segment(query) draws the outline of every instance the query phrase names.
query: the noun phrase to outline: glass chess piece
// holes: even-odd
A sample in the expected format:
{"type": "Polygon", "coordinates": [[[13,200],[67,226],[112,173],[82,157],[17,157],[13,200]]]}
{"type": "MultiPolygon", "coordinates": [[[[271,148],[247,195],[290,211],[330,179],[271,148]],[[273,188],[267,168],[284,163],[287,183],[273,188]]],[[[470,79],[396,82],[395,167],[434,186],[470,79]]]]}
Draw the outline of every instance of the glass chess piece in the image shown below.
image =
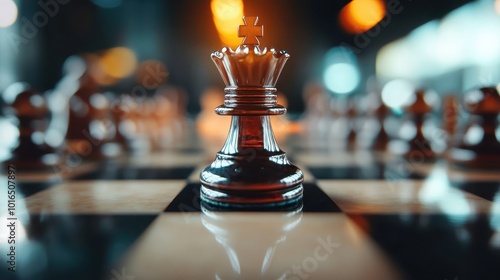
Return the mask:
{"type": "Polygon", "coordinates": [[[239,27],[239,36],[244,38],[242,44],[235,50],[225,47],[220,51],[213,52],[211,56],[225,84],[225,99],[224,104],[216,108],[216,113],[220,115],[228,115],[232,117],[230,130],[225,143],[222,148],[217,154],[214,162],[200,173],[201,189],[201,199],[206,203],[221,207],[278,207],[302,203],[303,187],[303,173],[299,168],[289,162],[284,152],[279,148],[270,124],[270,115],[283,115],[287,109],[278,104],[275,85],[285,63],[290,56],[284,51],[278,51],[274,49],[260,48],[258,37],[263,36],[263,25],[257,25],[258,17],[243,17],[244,24],[239,27]]]}

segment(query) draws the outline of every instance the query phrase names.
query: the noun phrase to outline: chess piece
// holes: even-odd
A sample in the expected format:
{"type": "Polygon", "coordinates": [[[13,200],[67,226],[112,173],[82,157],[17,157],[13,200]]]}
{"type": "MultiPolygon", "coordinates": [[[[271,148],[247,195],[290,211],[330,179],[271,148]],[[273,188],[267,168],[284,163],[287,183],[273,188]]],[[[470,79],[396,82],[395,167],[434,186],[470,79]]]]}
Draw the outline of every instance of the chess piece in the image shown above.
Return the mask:
{"type": "Polygon", "coordinates": [[[11,157],[8,161],[9,164],[13,164],[17,169],[23,169],[28,170],[49,168],[57,164],[62,159],[57,147],[50,146],[50,139],[47,139],[47,133],[50,122],[50,111],[47,104],[47,101],[42,94],[38,92],[26,83],[14,83],[7,88],[2,97],[5,105],[4,109],[4,113],[7,117],[17,120],[19,129],[19,137],[18,146],[13,149],[11,157]]]}
{"type": "Polygon", "coordinates": [[[286,109],[282,106],[277,104],[275,85],[283,67],[289,56],[286,52],[265,48],[260,50],[257,37],[263,36],[263,26],[257,24],[258,17],[244,17],[245,26],[240,26],[239,37],[245,37],[242,44],[234,51],[230,48],[226,47],[219,51],[212,53],[211,57],[219,71],[226,86],[225,103],[215,109],[218,115],[232,115],[231,127],[226,141],[220,152],[218,152],[215,161],[201,172],[200,179],[202,184],[201,191],[201,197],[204,202],[224,207],[267,206],[280,206],[294,204],[301,202],[303,189],[302,185],[303,179],[302,171],[288,161],[284,152],[280,150],[273,134],[270,123],[270,115],[280,115],[285,113],[286,109]]]}
{"type": "Polygon", "coordinates": [[[131,113],[135,105],[131,97],[123,93],[121,96],[115,98],[111,104],[111,110],[114,124],[116,128],[116,132],[115,139],[120,145],[128,150],[133,152],[134,146],[136,128],[135,125],[131,119],[131,113]]]}
{"type": "Polygon", "coordinates": [[[392,152],[403,157],[413,161],[431,161],[436,158],[436,154],[427,135],[425,135],[423,127],[430,119],[430,115],[433,110],[434,104],[432,104],[432,100],[437,100],[436,93],[426,90],[418,90],[404,108],[406,115],[402,122],[399,132],[399,136],[402,140],[396,140],[392,146],[392,152]]]}
{"type": "Polygon", "coordinates": [[[356,142],[358,126],[358,118],[359,116],[358,109],[356,106],[356,99],[353,98],[348,100],[348,109],[346,113],[346,115],[348,123],[348,133],[346,141],[347,141],[347,147],[350,149],[355,149],[356,147],[356,142]]]}
{"type": "Polygon", "coordinates": [[[367,96],[366,103],[366,116],[363,122],[362,127],[359,131],[357,142],[357,146],[375,151],[384,151],[387,149],[389,142],[389,136],[386,130],[386,119],[390,112],[389,108],[382,101],[378,92],[372,92],[367,96]]]}
{"type": "MultiPolygon", "coordinates": [[[[300,143],[302,144],[315,149],[322,148],[329,146],[330,142],[328,138],[331,124],[332,124],[332,118],[330,108],[331,99],[329,95],[321,84],[317,82],[311,82],[304,87],[303,94],[303,99],[305,106],[305,111],[302,117],[302,125],[306,139],[304,139],[306,143],[300,143]]],[[[333,143],[338,143],[338,141],[333,141],[333,143]]]]}
{"type": "MultiPolygon", "coordinates": [[[[351,108],[351,104],[349,100],[345,98],[341,98],[337,96],[336,98],[332,99],[331,105],[331,122],[329,130],[327,145],[332,148],[336,150],[343,150],[351,148],[348,138],[354,139],[356,135],[351,133],[352,129],[352,120],[348,113],[349,109],[351,108]]],[[[352,116],[355,111],[351,110],[351,114],[352,116]]]]}
{"type": "Polygon", "coordinates": [[[453,166],[477,169],[496,169],[500,168],[500,138],[497,132],[499,125],[498,116],[500,112],[500,98],[499,93],[495,87],[484,87],[465,93],[463,102],[465,109],[470,115],[467,122],[464,126],[455,133],[454,141],[452,146],[449,150],[447,156],[453,166]]]}
{"type": "Polygon", "coordinates": [[[451,147],[453,143],[453,136],[455,135],[457,128],[459,116],[459,101],[457,97],[452,95],[450,95],[443,98],[443,128],[446,133],[446,146],[451,147]]]}
{"type": "Polygon", "coordinates": [[[68,150],[73,153],[77,153],[88,159],[99,159],[113,157],[117,155],[121,150],[120,145],[114,141],[116,130],[112,117],[110,103],[106,96],[102,93],[94,79],[89,75],[88,71],[84,71],[77,79],[78,87],[70,99],[68,128],[66,136],[68,150]]]}

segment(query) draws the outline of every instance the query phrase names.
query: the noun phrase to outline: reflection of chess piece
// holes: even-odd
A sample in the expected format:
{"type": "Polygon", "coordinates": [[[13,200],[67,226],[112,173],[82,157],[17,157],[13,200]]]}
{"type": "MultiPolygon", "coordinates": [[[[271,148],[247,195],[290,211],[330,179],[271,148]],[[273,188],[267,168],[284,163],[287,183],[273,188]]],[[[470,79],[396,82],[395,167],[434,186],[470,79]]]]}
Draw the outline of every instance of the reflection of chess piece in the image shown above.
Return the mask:
{"type": "Polygon", "coordinates": [[[432,146],[432,142],[429,135],[426,135],[425,127],[431,128],[432,125],[430,117],[434,107],[433,103],[437,101],[437,97],[436,93],[432,91],[419,90],[411,97],[412,99],[408,105],[404,107],[406,114],[405,118],[402,122],[399,133],[400,141],[395,141],[395,145],[392,146],[394,152],[410,160],[421,161],[433,160],[437,156],[432,146]]]}
{"type": "Polygon", "coordinates": [[[298,203],[301,199],[303,189],[302,185],[303,177],[302,171],[290,163],[278,146],[271,128],[269,115],[283,115],[287,110],[276,102],[275,85],[282,69],[289,56],[285,51],[278,52],[273,49],[259,49],[257,36],[262,36],[263,31],[262,26],[256,26],[257,17],[246,17],[245,23],[253,24],[252,28],[246,25],[240,28],[240,35],[245,37],[243,44],[234,51],[228,47],[219,52],[212,53],[212,57],[226,85],[226,92],[224,105],[217,107],[216,112],[221,115],[232,115],[231,127],[226,142],[213,163],[202,171],[200,177],[202,185],[201,196],[204,201],[218,205],[234,205],[247,206],[264,205],[273,206],[298,203]]]}
{"type": "Polygon", "coordinates": [[[78,79],[79,84],[78,88],[70,99],[69,122],[66,138],[68,143],[69,152],[75,152],[91,159],[96,159],[110,157],[114,156],[120,152],[120,146],[113,141],[116,131],[116,129],[112,118],[110,104],[106,96],[100,92],[99,88],[93,79],[85,71],[78,79]]]}
{"type": "Polygon", "coordinates": [[[498,121],[498,116],[500,112],[500,97],[498,91],[493,87],[486,87],[480,89],[471,91],[465,94],[464,99],[464,104],[466,111],[471,114],[466,124],[460,129],[455,134],[454,142],[448,154],[449,160],[455,165],[460,167],[488,169],[496,169],[500,168],[500,141],[498,133],[499,122],[498,121]]]}
{"type": "Polygon", "coordinates": [[[5,105],[4,112],[7,117],[17,120],[19,129],[19,134],[18,145],[12,152],[12,157],[7,161],[18,169],[33,169],[46,168],[56,165],[60,160],[60,156],[57,150],[58,147],[51,146],[50,139],[47,134],[48,129],[50,122],[50,112],[46,100],[43,95],[24,83],[16,83],[11,85],[7,88],[2,96],[5,105]]]}
{"type": "Polygon", "coordinates": [[[228,260],[219,262],[224,266],[216,268],[216,279],[284,279],[286,276],[286,271],[277,271],[272,269],[273,255],[282,245],[282,243],[286,243],[287,235],[295,229],[300,224],[302,217],[302,212],[298,210],[290,212],[277,212],[266,219],[261,219],[261,226],[257,227],[248,227],[249,220],[254,220],[256,216],[240,215],[235,216],[224,212],[213,212],[203,209],[202,222],[206,229],[212,233],[219,244],[223,247],[227,254],[228,260]],[[262,228],[266,228],[266,233],[262,234],[262,228]],[[227,269],[231,266],[231,270],[227,269]]]}

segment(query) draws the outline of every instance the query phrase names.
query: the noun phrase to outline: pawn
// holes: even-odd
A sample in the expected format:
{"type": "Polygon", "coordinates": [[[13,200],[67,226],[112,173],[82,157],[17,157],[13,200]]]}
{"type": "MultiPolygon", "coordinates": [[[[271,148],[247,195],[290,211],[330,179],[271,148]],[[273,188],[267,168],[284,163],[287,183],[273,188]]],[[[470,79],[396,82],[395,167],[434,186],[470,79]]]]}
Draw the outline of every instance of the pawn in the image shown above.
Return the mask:
{"type": "Polygon", "coordinates": [[[465,110],[470,116],[464,126],[458,129],[454,136],[452,146],[449,150],[447,156],[448,160],[454,165],[458,167],[477,169],[496,169],[500,168],[500,138],[497,132],[499,125],[498,116],[500,112],[500,98],[499,93],[495,87],[484,87],[465,93],[463,102],[465,110]]]}
{"type": "Polygon", "coordinates": [[[387,148],[390,140],[386,128],[386,120],[390,112],[389,108],[383,102],[379,94],[375,92],[371,92],[366,99],[366,117],[365,117],[357,139],[357,143],[358,147],[369,149],[375,151],[385,151],[387,148]]]}
{"type": "Polygon", "coordinates": [[[412,100],[404,109],[406,115],[402,122],[399,133],[400,140],[397,140],[391,143],[391,151],[396,154],[415,161],[428,161],[436,159],[436,154],[427,135],[424,134],[424,125],[427,125],[435,105],[431,103],[434,100],[438,100],[436,94],[432,91],[418,90],[412,98],[412,100]]]}
{"type": "Polygon", "coordinates": [[[18,169],[24,169],[28,170],[49,168],[59,163],[61,158],[57,147],[50,146],[50,139],[47,135],[50,119],[50,111],[48,107],[47,102],[43,95],[25,83],[14,83],[6,89],[3,95],[4,109],[4,114],[9,118],[17,120],[19,129],[19,137],[17,145],[12,152],[10,159],[7,160],[8,164],[12,164],[18,169]]]}

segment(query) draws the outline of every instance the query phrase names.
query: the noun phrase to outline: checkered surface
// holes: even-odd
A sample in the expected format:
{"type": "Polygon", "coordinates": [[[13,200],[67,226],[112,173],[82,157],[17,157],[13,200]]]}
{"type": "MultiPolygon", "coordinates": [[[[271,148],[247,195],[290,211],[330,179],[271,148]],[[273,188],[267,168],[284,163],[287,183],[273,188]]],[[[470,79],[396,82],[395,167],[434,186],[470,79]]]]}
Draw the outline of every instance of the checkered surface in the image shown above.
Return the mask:
{"type": "MultiPolygon", "coordinates": [[[[303,169],[305,175],[303,209],[283,209],[273,212],[221,212],[204,209],[200,206],[198,174],[214,157],[213,151],[205,151],[200,144],[144,155],[124,157],[116,160],[81,165],[65,178],[46,173],[17,174],[17,214],[22,226],[17,229],[17,273],[8,272],[6,268],[6,228],[2,226],[0,279],[266,279],[498,279],[500,272],[500,175],[493,172],[477,172],[451,169],[443,160],[435,163],[409,162],[386,154],[332,150],[325,146],[312,144],[299,137],[290,139],[282,147],[293,162],[303,169]]],[[[0,204],[4,212],[6,202],[3,198],[0,204]]]]}

